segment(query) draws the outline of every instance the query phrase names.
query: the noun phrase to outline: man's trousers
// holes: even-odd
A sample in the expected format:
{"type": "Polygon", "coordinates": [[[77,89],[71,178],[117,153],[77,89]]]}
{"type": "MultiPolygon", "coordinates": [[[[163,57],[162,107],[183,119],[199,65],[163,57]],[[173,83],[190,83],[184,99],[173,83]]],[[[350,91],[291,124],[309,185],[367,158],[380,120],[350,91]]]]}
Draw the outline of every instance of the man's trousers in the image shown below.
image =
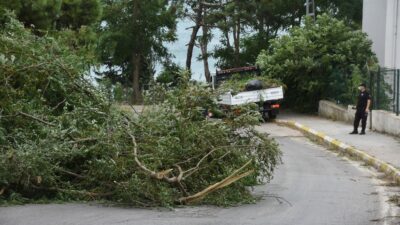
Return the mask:
{"type": "Polygon", "coordinates": [[[359,126],[360,121],[361,119],[362,125],[362,132],[365,132],[366,126],[368,115],[368,113],[364,111],[361,112],[357,111],[355,115],[354,126],[354,131],[357,131],[359,126]]]}

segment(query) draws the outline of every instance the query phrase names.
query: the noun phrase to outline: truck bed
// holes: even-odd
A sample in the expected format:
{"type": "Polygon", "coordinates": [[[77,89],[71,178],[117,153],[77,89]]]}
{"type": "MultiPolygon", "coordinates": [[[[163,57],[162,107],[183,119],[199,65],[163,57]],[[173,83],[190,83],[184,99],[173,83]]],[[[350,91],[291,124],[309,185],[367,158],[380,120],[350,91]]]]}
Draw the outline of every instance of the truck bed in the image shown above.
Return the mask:
{"type": "Polygon", "coordinates": [[[220,96],[220,101],[218,101],[219,104],[228,105],[239,105],[249,103],[254,103],[264,101],[280,100],[283,99],[284,95],[283,91],[283,87],[277,87],[275,88],[271,88],[260,90],[252,91],[238,92],[240,93],[234,95],[230,92],[225,93],[220,96]]]}

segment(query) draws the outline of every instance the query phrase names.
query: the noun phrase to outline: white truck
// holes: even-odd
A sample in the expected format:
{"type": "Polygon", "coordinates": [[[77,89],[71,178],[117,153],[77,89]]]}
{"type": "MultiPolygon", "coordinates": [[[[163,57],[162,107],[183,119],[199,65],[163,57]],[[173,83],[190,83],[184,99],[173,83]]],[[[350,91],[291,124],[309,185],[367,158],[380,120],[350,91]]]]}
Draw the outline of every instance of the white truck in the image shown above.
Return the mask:
{"type": "MultiPolygon", "coordinates": [[[[284,91],[282,86],[278,87],[256,90],[252,90],[235,93],[227,92],[219,96],[218,104],[228,107],[232,106],[245,104],[250,103],[258,103],[260,112],[265,120],[271,119],[275,119],[278,114],[279,114],[280,104],[284,97],[284,91]]],[[[223,81],[229,79],[234,74],[246,75],[250,74],[254,74],[256,80],[256,76],[261,74],[259,68],[254,66],[244,67],[217,71],[212,77],[212,85],[213,89],[218,88],[218,85],[223,81]]]]}

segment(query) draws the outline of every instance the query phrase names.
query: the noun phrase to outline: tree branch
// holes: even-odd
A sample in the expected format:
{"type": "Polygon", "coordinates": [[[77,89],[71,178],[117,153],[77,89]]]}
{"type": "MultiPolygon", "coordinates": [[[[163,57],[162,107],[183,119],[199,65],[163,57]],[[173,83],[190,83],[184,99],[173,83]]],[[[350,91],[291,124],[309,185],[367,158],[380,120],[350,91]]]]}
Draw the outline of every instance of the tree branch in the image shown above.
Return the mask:
{"type": "Polygon", "coordinates": [[[81,179],[86,179],[87,177],[82,175],[71,172],[60,168],[57,168],[57,170],[61,172],[75,177],[81,179]]]}
{"type": "Polygon", "coordinates": [[[134,159],[139,168],[149,175],[151,178],[159,180],[163,180],[169,183],[180,183],[183,177],[183,173],[181,168],[179,165],[175,165],[179,172],[178,176],[169,177],[169,176],[173,170],[174,169],[170,169],[159,172],[152,171],[142,164],[138,158],[137,149],[137,143],[135,137],[131,134],[129,134],[132,140],[133,145],[134,145],[133,149],[134,159]]]}
{"type": "Polygon", "coordinates": [[[203,199],[205,196],[213,192],[229,185],[235,182],[240,179],[245,177],[253,173],[254,171],[255,170],[250,170],[244,173],[237,175],[239,172],[249,165],[252,161],[253,160],[250,160],[240,168],[233,172],[232,174],[221,181],[214,184],[195,194],[187,197],[180,198],[178,202],[185,204],[196,202],[203,199]]]}
{"type": "Polygon", "coordinates": [[[56,125],[49,122],[45,121],[41,119],[26,113],[20,111],[20,112],[17,113],[21,115],[35,120],[50,126],[54,126],[52,127],[56,126],[56,125]]]}
{"type": "MultiPolygon", "coordinates": [[[[200,168],[201,163],[209,156],[216,151],[222,149],[231,147],[233,146],[220,146],[222,147],[215,148],[202,157],[195,167],[189,169],[183,172],[184,174],[186,173],[190,173],[184,177],[183,180],[184,180],[195,172],[199,170],[200,168]]],[[[235,147],[253,147],[250,145],[238,145],[235,147]]],[[[228,151],[228,152],[224,154],[224,155],[219,158],[220,159],[224,157],[232,151],[228,151]]]]}

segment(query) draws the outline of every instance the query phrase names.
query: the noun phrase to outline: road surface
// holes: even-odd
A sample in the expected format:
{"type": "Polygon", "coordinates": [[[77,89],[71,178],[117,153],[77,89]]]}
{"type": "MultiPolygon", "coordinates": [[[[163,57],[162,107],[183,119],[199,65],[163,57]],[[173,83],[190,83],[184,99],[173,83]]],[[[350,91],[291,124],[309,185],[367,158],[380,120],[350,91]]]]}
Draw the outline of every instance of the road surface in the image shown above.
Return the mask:
{"type": "Polygon", "coordinates": [[[157,210],[122,208],[83,204],[73,204],[31,205],[0,208],[0,225],[154,225],[279,225],[358,225],[381,224],[399,224],[396,215],[397,208],[388,203],[387,199],[397,188],[385,187],[380,180],[376,179],[377,174],[355,163],[339,157],[317,145],[310,142],[298,132],[269,123],[257,128],[264,132],[269,132],[279,143],[283,152],[283,164],[277,168],[274,179],[268,184],[259,186],[254,189],[254,194],[264,196],[257,204],[228,208],[206,207],[187,207],[170,210],[157,210]]]}

